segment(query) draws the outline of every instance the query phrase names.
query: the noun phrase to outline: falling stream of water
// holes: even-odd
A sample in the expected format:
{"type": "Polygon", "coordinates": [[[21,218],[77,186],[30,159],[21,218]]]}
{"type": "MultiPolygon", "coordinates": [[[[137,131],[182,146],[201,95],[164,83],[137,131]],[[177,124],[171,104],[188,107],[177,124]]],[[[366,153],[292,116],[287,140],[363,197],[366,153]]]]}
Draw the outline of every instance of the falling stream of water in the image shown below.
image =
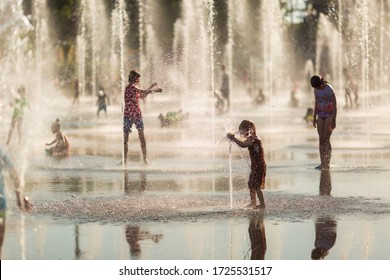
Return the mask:
{"type": "MultiPolygon", "coordinates": [[[[228,23],[227,21],[228,29],[228,40],[227,45],[228,63],[229,83],[229,88],[230,90],[228,98],[229,98],[229,104],[231,104],[232,94],[234,92],[233,87],[233,46],[234,42],[233,33],[233,5],[232,1],[228,1],[227,6],[228,4],[228,23]]],[[[231,106],[229,106],[229,113],[231,110],[231,106]]]]}
{"type": "MultiPolygon", "coordinates": [[[[208,22],[209,44],[210,69],[210,83],[211,87],[210,92],[210,96],[208,99],[210,105],[212,117],[212,144],[214,147],[215,143],[215,116],[214,95],[215,88],[214,67],[214,26],[213,22],[214,18],[214,4],[213,0],[209,0],[208,6],[209,12],[208,22]]],[[[213,153],[213,161],[215,155],[213,153]]]]}
{"type": "Polygon", "coordinates": [[[144,27],[144,7],[143,0],[139,0],[138,3],[139,19],[139,23],[138,27],[139,31],[139,70],[141,74],[144,73],[145,66],[144,47],[144,38],[145,34],[144,27]]]}
{"type": "MultiPolygon", "coordinates": [[[[118,4],[119,16],[119,29],[120,51],[120,63],[121,93],[122,99],[124,102],[125,83],[125,71],[124,62],[125,58],[124,45],[125,35],[124,26],[126,26],[125,7],[125,5],[124,0],[119,0],[118,4]]],[[[122,138],[122,167],[124,167],[125,161],[124,146],[125,140],[123,135],[122,138]]],[[[124,103],[123,101],[122,103],[122,121],[124,117],[124,103]]]]}
{"type": "Polygon", "coordinates": [[[232,141],[229,141],[229,182],[230,200],[230,207],[232,210],[233,206],[233,187],[232,170],[232,141]]]}

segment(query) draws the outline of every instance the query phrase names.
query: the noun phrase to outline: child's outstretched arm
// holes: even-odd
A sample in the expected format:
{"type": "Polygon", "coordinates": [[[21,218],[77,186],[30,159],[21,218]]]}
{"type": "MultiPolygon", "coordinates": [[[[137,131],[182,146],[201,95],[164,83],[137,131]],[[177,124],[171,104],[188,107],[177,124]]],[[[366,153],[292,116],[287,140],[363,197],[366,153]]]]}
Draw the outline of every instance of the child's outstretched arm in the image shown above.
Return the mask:
{"type": "Polygon", "coordinates": [[[332,119],[331,128],[334,129],[336,128],[336,124],[337,110],[337,103],[335,94],[332,94],[331,97],[332,102],[333,106],[333,112],[332,119]]]}
{"type": "Polygon", "coordinates": [[[45,144],[48,146],[50,146],[56,143],[57,142],[59,141],[56,139],[55,138],[52,142],[48,143],[45,144]]]}
{"type": "Polygon", "coordinates": [[[253,145],[252,141],[249,139],[245,140],[247,141],[242,141],[236,138],[234,134],[230,133],[228,133],[227,136],[228,139],[236,143],[239,147],[244,148],[249,147],[253,145]]]}
{"type": "Polygon", "coordinates": [[[139,90],[141,94],[145,97],[149,94],[151,93],[158,92],[162,92],[162,88],[155,88],[157,85],[157,83],[153,83],[148,89],[144,90],[139,90]]]}

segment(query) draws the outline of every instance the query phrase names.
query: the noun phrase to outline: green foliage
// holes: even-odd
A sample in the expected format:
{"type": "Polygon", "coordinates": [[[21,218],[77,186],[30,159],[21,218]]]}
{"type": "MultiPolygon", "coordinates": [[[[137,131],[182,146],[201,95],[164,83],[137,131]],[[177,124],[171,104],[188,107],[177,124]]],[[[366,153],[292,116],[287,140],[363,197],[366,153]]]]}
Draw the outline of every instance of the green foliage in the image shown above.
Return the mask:
{"type": "Polygon", "coordinates": [[[52,35],[60,41],[62,42],[65,41],[69,43],[73,43],[77,34],[78,28],[78,20],[77,11],[78,5],[75,0],[47,0],[47,5],[49,9],[49,15],[50,21],[53,25],[53,29],[51,31],[52,35]]]}

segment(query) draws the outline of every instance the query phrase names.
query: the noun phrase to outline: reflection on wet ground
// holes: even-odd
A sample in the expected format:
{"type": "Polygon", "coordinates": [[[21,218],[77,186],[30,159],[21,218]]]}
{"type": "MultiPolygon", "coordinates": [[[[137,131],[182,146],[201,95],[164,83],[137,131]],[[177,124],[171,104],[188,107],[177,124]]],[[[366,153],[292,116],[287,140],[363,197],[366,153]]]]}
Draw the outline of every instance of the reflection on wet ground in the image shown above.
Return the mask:
{"type": "MultiPolygon", "coordinates": [[[[317,136],[315,130],[303,123],[300,109],[275,109],[272,114],[266,109],[248,114],[245,108],[236,107],[229,115],[216,118],[215,145],[211,134],[208,116],[192,116],[184,127],[159,128],[157,114],[145,113],[145,132],[151,164],[141,165],[139,143],[136,134],[130,136],[129,164],[127,168],[121,167],[121,125],[119,108],[109,110],[109,119],[94,120],[95,110],[79,112],[71,107],[69,116],[63,118],[64,130],[70,138],[72,155],[68,158],[56,159],[44,157],[42,143],[34,142],[27,156],[28,167],[25,174],[26,190],[34,204],[32,213],[22,216],[10,202],[5,239],[2,255],[4,259],[83,259],[339,259],[390,259],[387,248],[390,242],[390,195],[387,178],[390,174],[389,155],[390,132],[387,127],[389,110],[383,108],[370,114],[370,124],[368,128],[364,112],[341,112],[336,131],[332,137],[333,153],[330,171],[313,170],[318,162],[317,136]],[[249,169],[248,153],[233,145],[232,157],[233,207],[230,207],[228,144],[223,138],[227,131],[236,131],[238,123],[245,117],[252,118],[258,125],[258,129],[263,141],[268,169],[264,194],[268,208],[263,211],[245,209],[249,199],[247,184],[249,169]]],[[[19,147],[10,145],[9,150],[17,158],[19,147]]]]}

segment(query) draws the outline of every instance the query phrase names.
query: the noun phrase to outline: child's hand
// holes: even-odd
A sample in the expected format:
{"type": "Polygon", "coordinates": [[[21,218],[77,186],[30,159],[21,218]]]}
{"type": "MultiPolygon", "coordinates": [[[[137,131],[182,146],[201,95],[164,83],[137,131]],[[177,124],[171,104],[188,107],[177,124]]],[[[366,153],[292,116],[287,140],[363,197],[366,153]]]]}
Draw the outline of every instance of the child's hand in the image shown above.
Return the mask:
{"type": "Polygon", "coordinates": [[[152,84],[151,87],[151,88],[157,86],[157,83],[156,82],[152,84]]]}
{"type": "Polygon", "coordinates": [[[30,202],[28,197],[26,196],[24,196],[23,201],[23,208],[20,209],[23,211],[30,212],[32,208],[32,204],[30,202]]]}
{"type": "Polygon", "coordinates": [[[162,92],[162,89],[160,88],[158,88],[153,91],[157,92],[162,92]]]}
{"type": "Polygon", "coordinates": [[[227,137],[230,141],[231,140],[234,138],[234,134],[230,133],[227,133],[227,137]]]}

